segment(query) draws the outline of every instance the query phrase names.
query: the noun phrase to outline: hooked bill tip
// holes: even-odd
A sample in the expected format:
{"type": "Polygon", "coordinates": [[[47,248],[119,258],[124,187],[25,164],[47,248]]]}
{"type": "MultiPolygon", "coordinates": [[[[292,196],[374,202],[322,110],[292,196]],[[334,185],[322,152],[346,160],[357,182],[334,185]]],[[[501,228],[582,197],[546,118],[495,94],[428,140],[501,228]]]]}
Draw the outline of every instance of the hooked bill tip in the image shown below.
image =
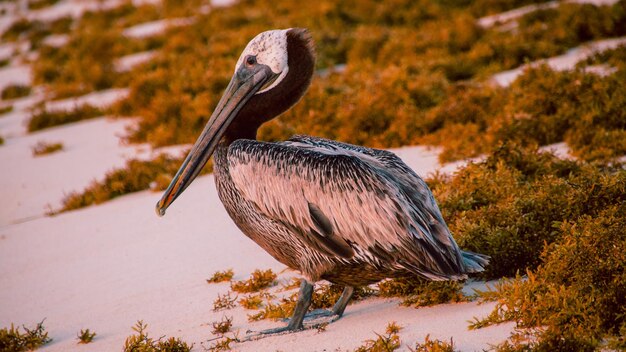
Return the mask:
{"type": "Polygon", "coordinates": [[[159,201],[156,205],[155,210],[157,214],[159,217],[163,217],[165,214],[166,209],[162,207],[161,206],[161,201],[159,201]]]}

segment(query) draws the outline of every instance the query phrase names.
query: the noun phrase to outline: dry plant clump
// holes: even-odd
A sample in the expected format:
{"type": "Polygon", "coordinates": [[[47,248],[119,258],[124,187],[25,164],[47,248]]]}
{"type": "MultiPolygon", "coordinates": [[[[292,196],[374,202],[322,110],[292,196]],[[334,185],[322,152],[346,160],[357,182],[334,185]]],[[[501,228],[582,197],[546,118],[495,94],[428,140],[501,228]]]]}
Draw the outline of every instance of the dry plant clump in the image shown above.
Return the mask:
{"type": "Polygon", "coordinates": [[[45,109],[38,109],[33,112],[28,123],[28,128],[29,132],[32,132],[47,128],[93,118],[103,116],[106,112],[100,109],[87,104],[86,104],[73,108],[75,109],[64,111],[48,111],[45,109]]]}
{"type": "Polygon", "coordinates": [[[216,271],[211,278],[207,279],[208,284],[209,283],[217,283],[222,282],[231,281],[233,276],[234,276],[234,273],[232,269],[227,269],[229,270],[221,271],[216,271]]]}
{"type": "Polygon", "coordinates": [[[450,342],[447,342],[436,339],[431,339],[429,334],[425,338],[424,343],[417,342],[415,348],[408,347],[411,352],[457,352],[454,347],[454,343],[451,337],[450,342]]]}
{"type": "Polygon", "coordinates": [[[236,292],[241,293],[246,293],[257,292],[263,289],[269,288],[275,284],[277,275],[270,269],[264,271],[260,270],[256,270],[252,273],[250,278],[248,280],[231,282],[231,289],[236,292]]]}
{"type": "Polygon", "coordinates": [[[322,333],[326,331],[326,329],[330,323],[328,322],[325,322],[318,324],[316,328],[317,332],[318,333],[322,333]]]}
{"type": "MultiPolygon", "coordinates": [[[[2,115],[12,112],[14,108],[13,109],[13,105],[6,105],[8,106],[1,107],[0,110],[0,115],[2,115]]],[[[3,116],[0,116],[1,117],[3,116]]]]}
{"type": "Polygon", "coordinates": [[[383,281],[377,284],[378,288],[378,295],[385,297],[402,297],[403,299],[401,304],[407,306],[420,307],[429,306],[446,303],[461,302],[467,301],[469,299],[462,293],[463,283],[458,281],[428,281],[417,278],[405,277],[407,278],[396,278],[383,281]]]}
{"type": "Polygon", "coordinates": [[[265,304],[261,310],[257,313],[248,315],[248,320],[252,322],[261,320],[268,319],[276,320],[288,318],[292,316],[295,308],[296,303],[296,299],[295,294],[294,296],[282,298],[279,303],[275,303],[271,300],[267,300],[265,304]]]}
{"type": "Polygon", "coordinates": [[[156,340],[148,336],[147,331],[146,333],[147,325],[140,320],[131,328],[137,333],[127,337],[125,341],[123,351],[126,352],[134,352],[138,351],[147,352],[188,352],[192,350],[193,344],[190,345],[178,338],[171,337],[167,339],[163,336],[156,340]]]}
{"type": "Polygon", "coordinates": [[[249,310],[258,309],[263,305],[264,300],[270,300],[275,297],[265,291],[260,293],[250,294],[245,296],[240,299],[238,303],[244,308],[249,310]]]}
{"type": "Polygon", "coordinates": [[[7,100],[19,98],[27,96],[31,93],[31,87],[26,85],[13,84],[7,86],[2,90],[1,97],[3,100],[7,100]]]}
{"type": "Polygon", "coordinates": [[[289,291],[300,287],[301,283],[301,279],[300,278],[294,277],[295,278],[291,278],[287,283],[283,283],[281,289],[281,291],[289,291]]]}
{"type": "Polygon", "coordinates": [[[213,334],[222,336],[228,332],[232,331],[231,330],[233,318],[224,316],[221,321],[212,323],[213,330],[212,331],[213,334]]]}
{"type": "Polygon", "coordinates": [[[39,141],[36,145],[32,147],[32,150],[33,156],[39,156],[49,154],[63,150],[63,144],[59,142],[55,142],[53,143],[49,142],[39,141]]]}
{"type": "Polygon", "coordinates": [[[230,291],[223,295],[222,295],[218,293],[218,297],[216,299],[213,304],[213,311],[227,310],[236,307],[235,303],[238,297],[237,296],[233,298],[231,297],[231,293],[230,291]]]}
{"type": "MultiPolygon", "coordinates": [[[[314,310],[316,309],[329,308],[333,307],[340,297],[343,291],[344,287],[336,284],[317,284],[312,296],[311,305],[310,309],[314,310]]],[[[371,296],[376,292],[368,287],[355,287],[350,303],[354,303],[371,296]]],[[[293,296],[294,301],[298,297],[293,296]]]]}
{"type": "Polygon", "coordinates": [[[392,322],[387,325],[385,334],[383,335],[376,333],[377,338],[368,340],[361,346],[356,349],[355,352],[391,352],[396,350],[401,347],[401,342],[400,337],[397,335],[401,328],[396,322],[392,322]]]}
{"type": "Polygon", "coordinates": [[[82,328],[80,332],[77,336],[78,342],[80,344],[87,344],[92,342],[96,335],[96,333],[92,332],[88,329],[84,330],[82,328]]]}
{"type": "Polygon", "coordinates": [[[610,70],[613,69],[624,70],[626,67],[626,45],[622,45],[615,48],[599,52],[592,56],[578,63],[577,66],[579,68],[584,68],[588,66],[595,65],[603,65],[610,70]]]}
{"type": "Polygon", "coordinates": [[[10,27],[3,32],[1,38],[5,41],[14,42],[20,40],[28,40],[30,43],[30,50],[40,49],[44,38],[52,34],[60,34],[69,33],[73,20],[71,17],[62,17],[51,21],[32,20],[32,21],[25,18],[21,18],[13,22],[10,27]]]}
{"type": "Polygon", "coordinates": [[[206,350],[211,351],[209,352],[230,351],[231,349],[231,343],[236,342],[239,340],[235,337],[224,336],[211,344],[206,350]]]}
{"type": "Polygon", "coordinates": [[[60,0],[29,0],[28,3],[28,8],[31,10],[36,10],[51,6],[58,2],[60,0]]]}
{"type": "Polygon", "coordinates": [[[24,333],[20,332],[20,327],[15,328],[12,323],[10,328],[4,328],[0,329],[0,351],[8,351],[17,352],[34,350],[52,341],[45,329],[43,325],[43,319],[36,327],[32,329],[22,326],[24,333]]]}
{"type": "MultiPolygon", "coordinates": [[[[182,158],[174,158],[165,154],[161,154],[155,158],[148,161],[132,159],[126,162],[125,168],[115,169],[108,172],[103,180],[92,182],[83,192],[72,192],[63,199],[63,207],[61,211],[67,211],[76,209],[103,202],[129,193],[150,189],[157,191],[165,189],[178,168],[182,162],[182,158]]],[[[206,174],[212,170],[212,163],[209,162],[202,171],[201,174],[206,174]]]]}

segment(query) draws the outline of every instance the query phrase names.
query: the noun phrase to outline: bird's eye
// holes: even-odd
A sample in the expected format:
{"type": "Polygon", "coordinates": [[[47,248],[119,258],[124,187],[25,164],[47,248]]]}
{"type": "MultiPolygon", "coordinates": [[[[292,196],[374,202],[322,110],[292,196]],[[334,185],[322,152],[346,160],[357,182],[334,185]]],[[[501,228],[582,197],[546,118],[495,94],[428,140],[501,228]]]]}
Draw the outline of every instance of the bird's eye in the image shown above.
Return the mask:
{"type": "Polygon", "coordinates": [[[246,61],[245,59],[247,65],[251,66],[257,63],[256,58],[256,56],[255,56],[250,55],[246,57],[246,61]]]}

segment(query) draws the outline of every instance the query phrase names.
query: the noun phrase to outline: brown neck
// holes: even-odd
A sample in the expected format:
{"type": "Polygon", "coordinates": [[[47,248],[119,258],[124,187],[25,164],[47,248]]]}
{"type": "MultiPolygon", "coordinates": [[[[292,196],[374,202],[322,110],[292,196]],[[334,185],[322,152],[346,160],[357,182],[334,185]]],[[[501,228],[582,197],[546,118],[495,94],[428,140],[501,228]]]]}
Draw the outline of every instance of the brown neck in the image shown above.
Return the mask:
{"type": "Polygon", "coordinates": [[[314,70],[315,62],[315,55],[312,38],[306,29],[296,28],[287,31],[287,40],[288,62],[289,71],[279,84],[266,92],[255,95],[249,100],[229,127],[224,136],[225,142],[229,144],[236,139],[256,139],[257,131],[261,125],[282,113],[298,102],[310,85],[314,70]]]}

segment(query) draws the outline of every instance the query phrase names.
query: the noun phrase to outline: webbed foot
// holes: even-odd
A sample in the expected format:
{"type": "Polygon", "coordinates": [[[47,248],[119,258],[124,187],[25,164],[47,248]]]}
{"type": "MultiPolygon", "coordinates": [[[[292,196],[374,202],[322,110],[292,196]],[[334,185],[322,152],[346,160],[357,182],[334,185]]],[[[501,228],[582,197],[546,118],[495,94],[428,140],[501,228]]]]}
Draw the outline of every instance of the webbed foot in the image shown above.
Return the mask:
{"type": "Polygon", "coordinates": [[[267,337],[274,335],[280,335],[294,332],[298,331],[303,330],[303,328],[297,329],[291,328],[289,325],[284,327],[276,328],[259,331],[258,332],[248,331],[246,336],[240,340],[241,342],[257,340],[262,338],[267,337]]]}
{"type": "Polygon", "coordinates": [[[331,310],[317,309],[305,315],[311,302],[311,298],[313,290],[313,286],[309,283],[303,280],[300,290],[294,313],[287,326],[278,328],[269,329],[257,332],[248,331],[248,335],[240,341],[246,341],[257,340],[268,336],[284,334],[295,332],[307,329],[311,329],[318,328],[338,320],[342,316],[346,306],[352,295],[353,291],[352,287],[346,286],[340,298],[331,310]]]}

